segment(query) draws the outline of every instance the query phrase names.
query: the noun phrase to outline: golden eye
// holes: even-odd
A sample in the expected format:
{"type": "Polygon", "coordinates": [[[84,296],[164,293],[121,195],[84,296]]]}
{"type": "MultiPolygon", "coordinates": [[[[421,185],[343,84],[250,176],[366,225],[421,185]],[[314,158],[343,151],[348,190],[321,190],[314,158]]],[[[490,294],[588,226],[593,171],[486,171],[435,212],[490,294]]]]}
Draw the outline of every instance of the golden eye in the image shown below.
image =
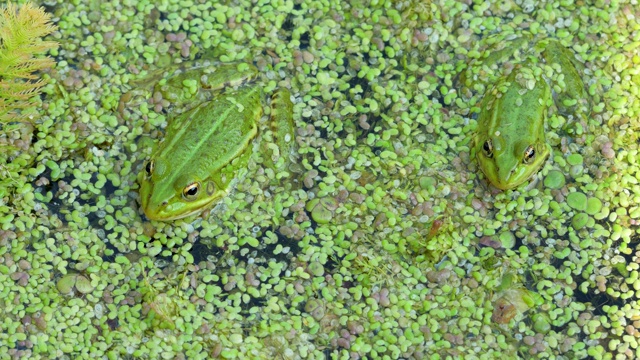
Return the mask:
{"type": "Polygon", "coordinates": [[[145,168],[147,175],[147,176],[151,176],[153,172],[154,168],[154,162],[155,161],[151,160],[149,161],[148,161],[145,167],[145,168]]]}
{"type": "Polygon", "coordinates": [[[183,197],[188,200],[193,200],[197,195],[199,191],[200,185],[198,182],[189,185],[184,188],[183,193],[183,197]]]}
{"type": "Polygon", "coordinates": [[[483,145],[483,151],[484,151],[486,156],[490,158],[493,156],[493,148],[491,140],[486,140],[484,144],[483,145]]]}
{"type": "Polygon", "coordinates": [[[535,151],[534,147],[530,145],[531,146],[528,146],[524,153],[524,155],[523,162],[526,164],[530,163],[535,157],[535,151]]]}

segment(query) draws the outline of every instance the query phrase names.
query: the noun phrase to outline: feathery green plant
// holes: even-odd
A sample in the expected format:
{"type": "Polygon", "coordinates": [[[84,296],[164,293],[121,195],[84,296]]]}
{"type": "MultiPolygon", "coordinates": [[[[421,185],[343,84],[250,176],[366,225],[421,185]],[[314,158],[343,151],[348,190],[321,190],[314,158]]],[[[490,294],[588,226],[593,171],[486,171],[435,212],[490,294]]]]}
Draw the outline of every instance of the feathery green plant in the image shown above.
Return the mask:
{"type": "Polygon", "coordinates": [[[42,37],[49,34],[58,28],[51,23],[51,16],[45,12],[43,8],[27,3],[19,7],[9,2],[4,8],[0,8],[0,124],[23,119],[22,113],[16,111],[35,105],[35,98],[46,83],[35,72],[45,69],[53,65],[53,60],[48,57],[35,57],[53,48],[58,47],[58,43],[54,41],[43,41],[42,37]]]}

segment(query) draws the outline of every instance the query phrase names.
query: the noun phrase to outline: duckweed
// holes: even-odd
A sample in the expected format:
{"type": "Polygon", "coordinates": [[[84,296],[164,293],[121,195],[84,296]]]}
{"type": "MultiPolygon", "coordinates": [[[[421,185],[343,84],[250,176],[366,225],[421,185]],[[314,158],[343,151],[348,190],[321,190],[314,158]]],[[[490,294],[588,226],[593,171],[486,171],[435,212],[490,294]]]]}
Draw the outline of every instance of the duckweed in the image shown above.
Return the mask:
{"type": "Polygon", "coordinates": [[[586,213],[579,213],[573,216],[571,223],[572,227],[576,230],[579,230],[586,226],[590,218],[589,217],[586,213]]]}
{"type": "Polygon", "coordinates": [[[552,170],[547,174],[544,180],[544,183],[545,187],[553,189],[558,189],[562,188],[565,184],[566,181],[564,175],[561,171],[556,170],[552,170]]]}
{"type": "Polygon", "coordinates": [[[208,7],[170,0],[155,8],[134,2],[91,4],[83,0],[47,7],[60,29],[53,36],[62,46],[53,54],[59,64],[44,76],[51,79],[34,114],[34,129],[0,138],[24,153],[0,164],[0,298],[4,298],[0,352],[18,358],[92,357],[181,358],[233,357],[238,358],[448,358],[452,357],[603,358],[630,357],[638,350],[631,327],[640,312],[637,302],[637,195],[638,94],[634,86],[637,57],[629,41],[638,25],[631,4],[613,2],[597,7],[587,4],[575,9],[557,2],[544,7],[492,2],[470,5],[464,2],[374,1],[366,3],[305,1],[270,4],[241,1],[233,6],[212,2],[208,7]],[[207,213],[166,224],[147,224],[139,213],[136,176],[178,109],[148,91],[166,69],[196,58],[256,64],[267,88],[285,87],[291,90],[299,155],[285,178],[264,170],[254,153],[236,189],[207,213]],[[555,36],[583,64],[592,104],[590,115],[578,124],[564,114],[550,114],[547,138],[555,153],[538,174],[544,179],[517,190],[496,192],[484,186],[470,150],[484,88],[461,86],[459,73],[471,66],[467,82],[519,64],[513,59],[496,69],[474,67],[469,60],[484,54],[489,41],[503,42],[522,35],[524,26],[538,37],[555,36]],[[506,295],[518,312],[494,312],[496,301],[506,295]]]}
{"type": "Polygon", "coordinates": [[[567,197],[567,204],[572,208],[579,211],[585,211],[587,208],[587,197],[584,193],[580,192],[571,192],[567,197]]]}

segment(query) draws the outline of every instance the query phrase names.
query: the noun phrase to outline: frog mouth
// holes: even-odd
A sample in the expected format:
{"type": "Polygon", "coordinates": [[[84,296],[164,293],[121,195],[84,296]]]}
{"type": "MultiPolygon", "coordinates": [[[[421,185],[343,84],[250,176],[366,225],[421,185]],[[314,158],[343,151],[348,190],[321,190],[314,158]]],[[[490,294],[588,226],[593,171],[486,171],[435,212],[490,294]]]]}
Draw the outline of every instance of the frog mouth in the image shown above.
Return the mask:
{"type": "Polygon", "coordinates": [[[149,220],[166,221],[176,220],[188,217],[204,211],[219,203],[221,199],[228,195],[229,191],[219,192],[219,196],[215,196],[190,202],[178,201],[171,204],[165,201],[154,207],[150,206],[151,194],[147,195],[145,201],[142,197],[141,205],[146,216],[149,220]]]}

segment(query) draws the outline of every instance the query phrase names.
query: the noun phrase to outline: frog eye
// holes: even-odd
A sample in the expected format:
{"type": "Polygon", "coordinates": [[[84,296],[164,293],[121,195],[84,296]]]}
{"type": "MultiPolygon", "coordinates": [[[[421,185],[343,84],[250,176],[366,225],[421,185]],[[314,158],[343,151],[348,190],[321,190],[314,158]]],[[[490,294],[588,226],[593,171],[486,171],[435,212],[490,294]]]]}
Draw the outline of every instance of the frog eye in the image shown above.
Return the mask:
{"type": "Polygon", "coordinates": [[[200,183],[196,182],[189,185],[184,188],[183,193],[183,197],[188,200],[193,200],[197,195],[200,187],[200,183]]]}
{"type": "Polygon", "coordinates": [[[483,145],[483,149],[485,153],[486,156],[490,158],[493,156],[493,148],[491,140],[486,140],[484,144],[483,145]]]}
{"type": "Polygon", "coordinates": [[[147,176],[151,176],[153,172],[154,168],[154,162],[155,161],[151,160],[150,161],[149,160],[145,166],[145,168],[147,175],[147,176]]]}
{"type": "Polygon", "coordinates": [[[530,163],[535,157],[535,150],[533,146],[529,145],[525,151],[524,154],[523,162],[526,164],[530,163]]]}

